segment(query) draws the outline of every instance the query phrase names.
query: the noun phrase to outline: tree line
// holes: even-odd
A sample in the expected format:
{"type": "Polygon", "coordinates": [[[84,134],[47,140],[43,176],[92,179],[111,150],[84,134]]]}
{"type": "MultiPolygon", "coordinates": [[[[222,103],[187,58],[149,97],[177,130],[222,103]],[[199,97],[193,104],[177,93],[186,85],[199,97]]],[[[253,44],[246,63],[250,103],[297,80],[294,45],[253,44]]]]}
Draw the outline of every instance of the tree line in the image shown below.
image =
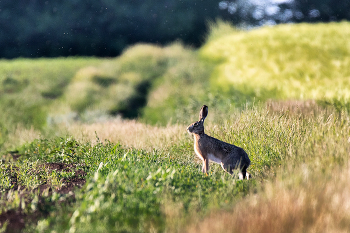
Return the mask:
{"type": "Polygon", "coordinates": [[[28,0],[8,1],[0,0],[0,57],[4,58],[27,57],[49,57],[78,55],[83,56],[116,56],[126,47],[138,42],[147,42],[159,44],[165,44],[178,39],[191,46],[198,46],[204,41],[207,22],[219,18],[231,21],[235,25],[254,27],[270,23],[331,21],[335,20],[350,19],[350,1],[346,0],[303,0],[271,2],[241,0],[229,1],[207,0],[72,0],[68,1],[50,0],[28,0]]]}

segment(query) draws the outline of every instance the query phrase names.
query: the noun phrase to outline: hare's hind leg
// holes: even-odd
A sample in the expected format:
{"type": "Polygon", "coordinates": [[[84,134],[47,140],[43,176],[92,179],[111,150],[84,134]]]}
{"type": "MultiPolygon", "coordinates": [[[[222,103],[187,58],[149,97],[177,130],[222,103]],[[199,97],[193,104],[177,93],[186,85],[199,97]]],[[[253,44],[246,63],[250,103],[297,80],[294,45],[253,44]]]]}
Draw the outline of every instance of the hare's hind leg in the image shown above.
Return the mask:
{"type": "Polygon", "coordinates": [[[238,178],[241,180],[245,179],[249,179],[251,177],[249,173],[245,170],[248,168],[244,166],[241,170],[239,167],[240,166],[232,166],[232,164],[230,163],[223,163],[222,161],[221,165],[224,170],[230,174],[233,175],[233,170],[238,169],[240,170],[239,171],[238,176],[238,178]]]}
{"type": "Polygon", "coordinates": [[[242,179],[247,179],[248,181],[251,177],[251,175],[247,172],[247,168],[245,165],[242,169],[241,174],[242,172],[242,179]]]}
{"type": "Polygon", "coordinates": [[[202,170],[203,173],[208,173],[209,169],[209,159],[203,159],[203,163],[202,170]]]}
{"type": "Polygon", "coordinates": [[[226,163],[221,162],[221,165],[224,171],[225,171],[232,175],[233,173],[233,169],[231,165],[232,164],[226,163]]]}

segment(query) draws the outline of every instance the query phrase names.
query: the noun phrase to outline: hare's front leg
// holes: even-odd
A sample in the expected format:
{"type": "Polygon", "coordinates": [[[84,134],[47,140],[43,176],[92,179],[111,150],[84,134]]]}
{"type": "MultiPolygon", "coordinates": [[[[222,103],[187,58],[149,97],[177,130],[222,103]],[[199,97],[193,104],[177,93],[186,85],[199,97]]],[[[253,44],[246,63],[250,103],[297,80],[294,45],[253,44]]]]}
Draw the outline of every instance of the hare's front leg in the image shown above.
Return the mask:
{"type": "Polygon", "coordinates": [[[202,170],[203,173],[207,173],[209,170],[209,159],[207,158],[208,159],[203,159],[203,163],[202,170]]]}

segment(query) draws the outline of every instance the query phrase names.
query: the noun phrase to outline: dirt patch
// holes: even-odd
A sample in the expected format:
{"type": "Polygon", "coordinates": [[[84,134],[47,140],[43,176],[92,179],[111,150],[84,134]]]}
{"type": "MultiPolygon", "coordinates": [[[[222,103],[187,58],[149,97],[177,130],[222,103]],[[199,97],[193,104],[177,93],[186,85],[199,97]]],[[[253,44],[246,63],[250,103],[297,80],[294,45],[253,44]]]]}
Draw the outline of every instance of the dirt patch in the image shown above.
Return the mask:
{"type": "Polygon", "coordinates": [[[16,160],[22,155],[18,154],[18,151],[13,151],[15,152],[10,152],[11,155],[14,160],[16,160]]]}
{"type": "Polygon", "coordinates": [[[10,210],[3,213],[0,216],[0,226],[3,226],[7,221],[7,225],[6,232],[20,232],[25,226],[25,220],[26,214],[20,212],[15,210],[10,210]]]}
{"type": "MultiPolygon", "coordinates": [[[[77,165],[73,164],[55,163],[48,163],[43,165],[51,171],[55,170],[59,172],[63,171],[68,172],[74,171],[74,176],[68,178],[64,178],[63,181],[63,185],[61,188],[54,190],[58,193],[62,194],[66,194],[74,190],[75,186],[80,188],[84,185],[86,181],[84,177],[86,176],[86,172],[80,169],[76,169],[77,165]]],[[[43,186],[39,186],[40,190],[43,190],[47,187],[43,187],[46,185],[41,185],[43,186]]]]}
{"type": "MultiPolygon", "coordinates": [[[[67,194],[74,191],[77,187],[80,188],[84,185],[86,181],[85,179],[86,173],[81,169],[77,168],[77,165],[73,164],[55,163],[47,163],[42,165],[46,169],[50,172],[55,170],[58,172],[74,172],[73,176],[67,178],[63,178],[62,183],[63,183],[62,187],[54,189],[48,184],[43,184],[33,190],[26,190],[24,186],[19,186],[16,176],[11,176],[12,190],[22,190],[20,197],[24,198],[26,205],[30,204],[32,200],[30,197],[30,194],[39,190],[39,197],[38,210],[30,213],[26,213],[21,209],[12,209],[7,211],[0,214],[0,226],[1,228],[4,224],[8,224],[5,232],[15,233],[20,232],[25,228],[26,224],[35,222],[44,217],[48,216],[49,212],[44,208],[45,204],[45,198],[42,196],[45,190],[50,197],[54,192],[61,194],[67,194]]],[[[69,201],[74,201],[74,193],[69,201]]],[[[10,190],[7,191],[1,195],[6,195],[10,190]]],[[[14,159],[16,159],[20,156],[16,155],[15,154],[14,159]]]]}

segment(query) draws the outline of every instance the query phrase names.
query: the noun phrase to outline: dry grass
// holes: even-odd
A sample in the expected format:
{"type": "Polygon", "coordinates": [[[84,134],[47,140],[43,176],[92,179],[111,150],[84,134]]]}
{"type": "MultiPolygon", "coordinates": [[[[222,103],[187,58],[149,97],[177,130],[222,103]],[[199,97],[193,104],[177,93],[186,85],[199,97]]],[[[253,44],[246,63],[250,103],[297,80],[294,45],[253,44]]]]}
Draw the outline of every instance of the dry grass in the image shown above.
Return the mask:
{"type": "MultiPolygon", "coordinates": [[[[349,122],[349,116],[343,112],[338,114],[333,109],[321,107],[311,100],[304,102],[300,101],[268,102],[264,110],[257,111],[251,110],[243,111],[235,120],[226,122],[222,128],[213,127],[213,133],[221,138],[227,138],[227,141],[236,141],[245,146],[250,153],[252,164],[250,168],[257,181],[259,177],[264,177],[257,190],[231,207],[225,210],[214,210],[203,219],[197,214],[193,215],[192,223],[186,228],[187,232],[243,232],[247,233],[252,232],[350,232],[350,187],[347,182],[350,175],[349,157],[350,153],[349,122]],[[261,161],[268,160],[273,155],[279,155],[282,163],[273,165],[274,174],[267,176],[260,173],[269,173],[261,161]],[[266,150],[271,151],[264,157],[266,150]]],[[[184,232],[176,228],[176,232],[184,232]]]]}
{"type": "Polygon", "coordinates": [[[34,139],[38,139],[41,135],[40,131],[36,130],[35,130],[33,126],[28,129],[24,127],[21,125],[17,125],[12,132],[10,132],[5,143],[4,144],[2,150],[4,151],[13,150],[13,149],[22,145],[26,143],[32,142],[34,139]]]}
{"type": "MultiPolygon", "coordinates": [[[[281,114],[286,114],[292,116],[297,116],[299,115],[305,117],[313,117],[317,115],[320,115],[320,113],[329,115],[330,113],[327,112],[327,109],[318,105],[315,100],[310,100],[304,101],[298,100],[278,101],[274,101],[271,100],[267,101],[266,106],[267,110],[271,113],[281,114]]],[[[329,111],[332,112],[334,111],[329,111]]]]}
{"type": "MultiPolygon", "coordinates": [[[[209,135],[244,148],[250,156],[252,163],[249,169],[253,176],[259,180],[269,179],[274,176],[276,167],[287,164],[291,166],[298,167],[301,162],[306,162],[315,169],[322,170],[325,166],[332,167],[344,161],[344,156],[350,150],[349,137],[350,128],[347,124],[350,120],[345,113],[338,115],[329,109],[325,109],[319,106],[313,101],[304,102],[300,101],[273,102],[271,101],[262,109],[255,108],[238,112],[234,111],[227,115],[223,116],[213,110],[206,121],[206,133],[209,135]]],[[[73,124],[67,126],[68,134],[79,140],[95,143],[97,135],[101,141],[108,140],[115,143],[119,143],[127,148],[133,148],[151,151],[155,149],[159,151],[169,151],[177,147],[176,151],[171,152],[180,155],[184,153],[194,154],[192,148],[192,137],[186,131],[186,125],[177,124],[164,127],[149,125],[132,120],[113,119],[109,121],[99,122],[91,124],[73,124]]],[[[188,120],[188,124],[193,121],[188,120]]]]}
{"type": "Polygon", "coordinates": [[[267,233],[282,232],[350,232],[350,187],[348,184],[348,178],[350,174],[349,166],[343,170],[334,171],[333,174],[322,175],[318,174],[312,174],[313,170],[308,170],[306,167],[302,168],[298,175],[294,175],[288,178],[279,178],[273,182],[266,183],[263,190],[257,194],[252,195],[239,203],[231,211],[218,211],[214,212],[202,220],[196,222],[187,228],[187,232],[199,232],[203,233],[210,232],[242,232],[247,233],[252,232],[256,233],[261,232],[267,233]]]}
{"type": "MultiPolygon", "coordinates": [[[[347,232],[350,227],[350,187],[347,181],[350,174],[348,159],[350,151],[349,125],[350,117],[343,111],[337,119],[338,114],[330,109],[326,109],[319,106],[312,100],[304,102],[300,101],[270,102],[263,108],[255,107],[238,112],[234,111],[218,120],[219,116],[212,110],[206,124],[206,130],[208,134],[228,142],[233,143],[246,149],[252,161],[250,171],[258,185],[257,192],[253,192],[248,196],[237,203],[229,203],[225,210],[216,210],[202,218],[205,213],[191,209],[185,210],[181,199],[162,203],[163,213],[166,217],[166,231],[171,232],[205,232],[339,232],[347,232]]],[[[127,148],[133,148],[151,151],[156,150],[168,152],[177,144],[182,148],[175,153],[181,154],[185,151],[191,159],[195,159],[193,151],[189,146],[192,139],[187,135],[185,125],[170,125],[166,127],[152,126],[135,121],[118,119],[90,124],[78,124],[67,126],[68,133],[77,139],[83,141],[96,142],[96,133],[101,141],[108,140],[115,143],[119,143],[127,148]]]]}
{"type": "Polygon", "coordinates": [[[96,142],[96,133],[101,141],[108,140],[115,143],[119,143],[126,147],[141,149],[149,151],[154,149],[158,150],[162,150],[186,138],[186,127],[181,125],[169,125],[165,127],[152,126],[141,123],[134,120],[126,120],[116,119],[111,121],[91,124],[81,124],[68,126],[67,131],[78,140],[88,141],[92,143],[96,142]]]}
{"type": "MultiPolygon", "coordinates": [[[[249,169],[258,184],[257,190],[236,203],[229,203],[226,209],[214,210],[203,218],[203,213],[189,209],[186,215],[181,200],[164,202],[161,209],[166,217],[166,232],[270,232],[350,232],[350,187],[347,180],[350,175],[350,167],[347,162],[350,151],[349,124],[350,118],[344,111],[339,115],[333,109],[320,107],[315,101],[271,101],[267,103],[265,108],[254,108],[232,113],[227,120],[225,116],[220,122],[209,118],[206,123],[206,130],[208,134],[228,142],[244,147],[248,152],[252,160],[252,165],[249,169]]],[[[96,132],[101,141],[107,139],[111,141],[120,143],[124,146],[151,151],[155,149],[164,151],[176,144],[183,145],[193,140],[187,135],[184,125],[169,125],[165,127],[150,126],[136,121],[116,120],[101,123],[73,125],[68,128],[69,133],[78,139],[92,142],[96,141],[96,132]]],[[[194,159],[193,151],[184,147],[185,150],[192,154],[194,159]]],[[[211,117],[218,118],[213,110],[211,117]]]]}

